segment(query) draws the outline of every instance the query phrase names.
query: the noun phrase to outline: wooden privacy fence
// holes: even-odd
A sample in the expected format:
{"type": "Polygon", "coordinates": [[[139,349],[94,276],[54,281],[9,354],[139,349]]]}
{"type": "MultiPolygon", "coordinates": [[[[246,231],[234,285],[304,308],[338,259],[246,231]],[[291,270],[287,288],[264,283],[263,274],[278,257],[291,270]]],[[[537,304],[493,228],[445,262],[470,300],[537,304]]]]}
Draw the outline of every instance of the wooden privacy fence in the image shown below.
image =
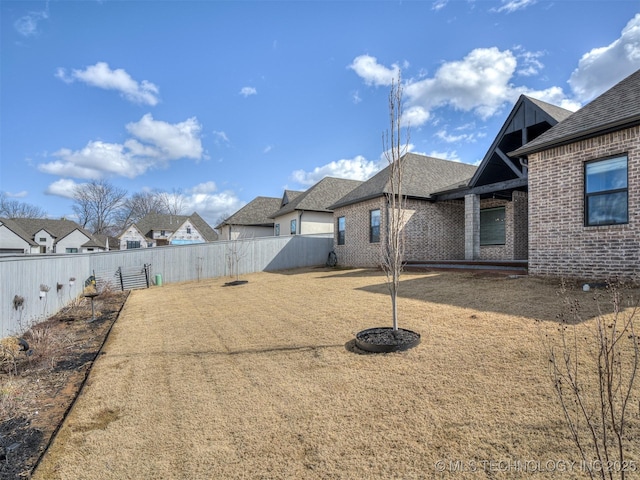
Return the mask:
{"type": "Polygon", "coordinates": [[[120,273],[144,269],[148,285],[152,286],[157,278],[161,278],[163,283],[171,283],[228,276],[237,272],[239,275],[261,271],[273,271],[311,266],[324,265],[333,246],[333,237],[325,235],[298,235],[300,236],[272,237],[215,242],[194,245],[168,246],[130,250],[82,254],[36,255],[0,257],[0,338],[13,334],[21,333],[34,324],[53,314],[79,296],[83,291],[85,280],[94,275],[99,286],[109,283],[116,291],[122,288],[120,273]]]}

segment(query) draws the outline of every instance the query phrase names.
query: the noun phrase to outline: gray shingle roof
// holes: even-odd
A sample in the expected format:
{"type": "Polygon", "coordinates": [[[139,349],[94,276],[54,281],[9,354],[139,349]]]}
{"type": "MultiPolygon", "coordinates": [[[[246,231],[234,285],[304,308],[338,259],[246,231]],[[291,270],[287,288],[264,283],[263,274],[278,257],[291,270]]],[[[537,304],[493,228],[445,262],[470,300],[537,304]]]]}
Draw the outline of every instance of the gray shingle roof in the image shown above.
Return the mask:
{"type": "Polygon", "coordinates": [[[329,206],[338,201],[355,188],[363,183],[362,181],[330,177],[325,177],[306,191],[296,196],[292,201],[290,196],[289,203],[285,205],[276,212],[269,216],[275,218],[294,211],[303,211],[332,212],[329,206]]]}
{"type": "MultiPolygon", "coordinates": [[[[468,164],[425,156],[412,153],[408,153],[399,160],[403,163],[403,194],[412,198],[429,198],[430,194],[458,182],[463,182],[469,179],[476,170],[475,166],[468,164]]],[[[389,181],[389,165],[371,178],[354,189],[329,208],[333,209],[378,197],[391,192],[389,181]]]]}
{"type": "Polygon", "coordinates": [[[0,218],[0,223],[6,226],[10,230],[32,246],[38,246],[38,244],[33,240],[33,236],[31,236],[17,223],[14,220],[5,218],[0,218]]]}
{"type": "Polygon", "coordinates": [[[640,69],[605,92],[585,106],[537,138],[511,153],[510,155],[523,156],[564,144],[599,135],[606,131],[616,130],[640,124],[640,69]]]}
{"type": "Polygon", "coordinates": [[[259,196],[233,214],[215,228],[219,228],[225,225],[263,226],[273,226],[274,223],[270,216],[281,207],[281,198],[259,196]]]}
{"type": "Polygon", "coordinates": [[[93,234],[76,223],[70,220],[62,219],[61,220],[47,219],[17,218],[12,220],[24,230],[32,240],[36,233],[41,230],[46,230],[57,242],[77,229],[89,239],[83,246],[94,247],[100,247],[105,248],[105,245],[100,244],[93,236],[93,234]]]}
{"type": "Polygon", "coordinates": [[[542,110],[546,112],[547,114],[558,122],[562,121],[569,117],[573,112],[564,108],[533,98],[534,97],[524,96],[529,100],[536,105],[542,110]]]}
{"type": "Polygon", "coordinates": [[[206,241],[214,241],[218,238],[217,234],[209,224],[196,212],[189,215],[150,214],[137,221],[136,226],[144,236],[151,238],[150,232],[155,231],[164,230],[174,232],[182,225],[189,220],[194,225],[206,241]]]}

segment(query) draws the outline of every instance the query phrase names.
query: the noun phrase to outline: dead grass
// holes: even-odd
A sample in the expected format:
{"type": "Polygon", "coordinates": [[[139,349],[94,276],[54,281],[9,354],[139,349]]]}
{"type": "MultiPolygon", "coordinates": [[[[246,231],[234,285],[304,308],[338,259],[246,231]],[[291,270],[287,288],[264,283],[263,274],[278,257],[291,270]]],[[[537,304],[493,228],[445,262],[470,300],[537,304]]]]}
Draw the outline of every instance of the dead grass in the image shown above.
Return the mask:
{"type": "MultiPolygon", "coordinates": [[[[248,275],[246,285],[222,289],[225,279],[171,285],[132,292],[82,393],[33,478],[41,479],[208,478],[381,479],[559,477],[555,469],[566,468],[564,478],[583,478],[578,453],[568,433],[548,375],[548,358],[542,343],[554,338],[562,303],[555,283],[533,278],[513,278],[454,273],[405,273],[400,286],[400,326],[420,332],[424,340],[417,348],[400,354],[360,355],[353,351],[353,335],[361,329],[391,324],[390,302],[382,273],[370,271],[315,270],[248,275]]],[[[636,446],[629,458],[640,468],[640,395],[636,387],[630,434],[636,446]]],[[[596,313],[593,295],[574,290],[588,319],[596,313]]],[[[587,329],[589,321],[577,328],[587,329]]]]}

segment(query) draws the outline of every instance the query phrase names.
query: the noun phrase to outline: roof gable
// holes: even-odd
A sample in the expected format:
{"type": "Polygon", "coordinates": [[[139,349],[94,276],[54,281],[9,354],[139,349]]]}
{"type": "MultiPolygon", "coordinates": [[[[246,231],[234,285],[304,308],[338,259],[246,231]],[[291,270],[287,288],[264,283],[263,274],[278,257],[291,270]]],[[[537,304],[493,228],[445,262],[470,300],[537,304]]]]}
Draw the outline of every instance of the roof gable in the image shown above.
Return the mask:
{"type": "Polygon", "coordinates": [[[306,191],[296,196],[294,200],[290,201],[279,210],[271,215],[270,218],[275,218],[297,210],[300,211],[312,211],[332,213],[332,211],[329,207],[355,188],[363,183],[362,181],[330,177],[325,177],[306,191]]]}
{"type": "Polygon", "coordinates": [[[0,218],[0,226],[3,226],[26,242],[32,246],[38,246],[38,245],[27,232],[25,232],[23,228],[12,219],[0,218]]]}
{"type": "Polygon", "coordinates": [[[640,124],[640,69],[630,75],[560,123],[523,147],[512,152],[513,155],[523,156],[564,144],[570,143],[602,134],[607,131],[617,130],[640,124]]]}
{"type": "Polygon", "coordinates": [[[57,242],[66,237],[76,230],[86,237],[89,240],[95,240],[93,236],[90,232],[79,225],[75,222],[64,219],[56,220],[50,219],[16,218],[12,220],[18,225],[33,239],[35,234],[43,230],[47,232],[57,242]]]}
{"type": "Polygon", "coordinates": [[[520,162],[508,157],[508,153],[523,145],[529,140],[537,137],[571,115],[570,111],[542,101],[521,95],[502,126],[470,182],[468,187],[476,187],[526,177],[526,173],[520,162]]]}

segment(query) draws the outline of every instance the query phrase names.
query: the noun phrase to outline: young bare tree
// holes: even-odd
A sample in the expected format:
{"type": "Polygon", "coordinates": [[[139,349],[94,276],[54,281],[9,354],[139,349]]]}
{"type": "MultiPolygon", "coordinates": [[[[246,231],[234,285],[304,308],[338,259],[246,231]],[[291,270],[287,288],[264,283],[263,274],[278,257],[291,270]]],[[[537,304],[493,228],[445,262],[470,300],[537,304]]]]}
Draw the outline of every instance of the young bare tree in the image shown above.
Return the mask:
{"type": "Polygon", "coordinates": [[[78,218],[78,222],[83,228],[87,228],[95,234],[106,234],[113,233],[111,230],[117,231],[116,220],[116,214],[123,204],[127,194],[126,190],[117,187],[105,180],[94,180],[88,183],[77,186],[74,192],[74,202],[72,209],[78,218]]]}
{"type": "Polygon", "coordinates": [[[140,219],[149,214],[163,214],[167,212],[162,201],[162,192],[154,191],[144,191],[146,192],[135,193],[126,199],[123,204],[116,214],[116,223],[122,231],[128,226],[139,221],[140,219]]]}
{"type": "Polygon", "coordinates": [[[9,218],[46,218],[46,212],[40,207],[16,200],[12,200],[6,197],[8,196],[3,191],[0,195],[0,217],[9,218]]]}
{"type": "Polygon", "coordinates": [[[388,191],[386,195],[387,208],[386,221],[386,233],[382,239],[382,254],[381,265],[386,275],[387,285],[391,296],[393,327],[394,332],[398,330],[398,315],[397,302],[400,279],[404,265],[405,242],[404,231],[406,204],[406,197],[403,192],[403,163],[400,158],[408,152],[409,140],[409,126],[404,126],[402,117],[403,109],[401,77],[399,73],[398,79],[392,82],[388,100],[390,127],[383,135],[383,147],[389,170],[388,191]]]}
{"type": "Polygon", "coordinates": [[[640,342],[634,323],[639,312],[637,301],[625,310],[622,292],[617,285],[610,284],[607,288],[611,302],[612,314],[606,315],[599,309],[591,337],[578,334],[578,324],[582,322],[579,311],[579,302],[568,300],[564,286],[561,290],[568,308],[559,315],[561,321],[559,345],[547,344],[553,384],[569,430],[582,458],[583,468],[591,478],[611,479],[616,478],[625,479],[628,472],[635,472],[639,468],[628,455],[632,440],[628,433],[630,408],[640,407],[640,396],[635,385],[640,361],[640,342]]]}

